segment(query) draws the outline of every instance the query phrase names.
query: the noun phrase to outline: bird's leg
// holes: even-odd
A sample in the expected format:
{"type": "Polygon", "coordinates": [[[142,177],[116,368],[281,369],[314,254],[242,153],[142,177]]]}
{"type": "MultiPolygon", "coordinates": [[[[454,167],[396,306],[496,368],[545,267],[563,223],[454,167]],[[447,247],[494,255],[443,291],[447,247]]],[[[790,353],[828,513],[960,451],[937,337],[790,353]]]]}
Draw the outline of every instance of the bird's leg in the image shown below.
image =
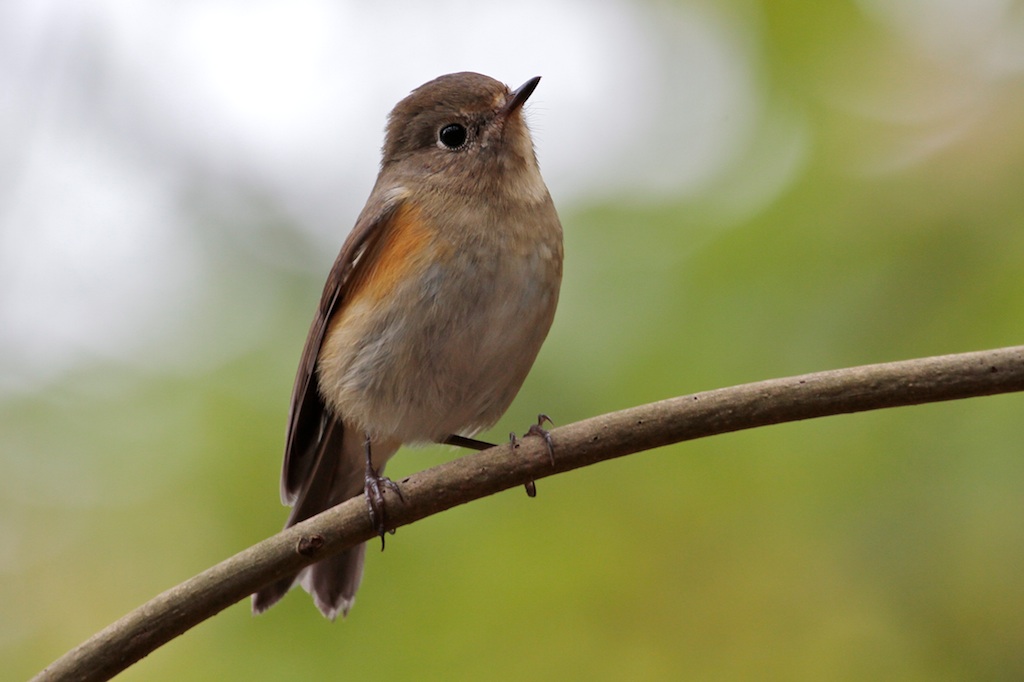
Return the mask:
{"type": "Polygon", "coordinates": [[[364,447],[366,458],[366,467],[364,488],[370,519],[381,539],[383,552],[385,544],[385,536],[388,531],[387,526],[387,518],[385,502],[385,489],[392,489],[404,502],[404,498],[398,485],[390,479],[381,475],[373,466],[372,459],[371,438],[367,433],[364,443],[364,447]]]}
{"type": "MultiPolygon", "coordinates": [[[[457,434],[453,434],[444,439],[443,444],[451,445],[481,451],[497,446],[495,444],[466,437],[457,434]]],[[[534,481],[530,481],[524,485],[529,497],[536,497],[536,487],[534,481]]],[[[515,434],[510,432],[510,442],[514,448],[518,446],[515,434]]]]}
{"type": "Polygon", "coordinates": [[[480,451],[495,447],[495,444],[463,436],[456,434],[452,434],[445,438],[442,442],[444,444],[480,451]]]}

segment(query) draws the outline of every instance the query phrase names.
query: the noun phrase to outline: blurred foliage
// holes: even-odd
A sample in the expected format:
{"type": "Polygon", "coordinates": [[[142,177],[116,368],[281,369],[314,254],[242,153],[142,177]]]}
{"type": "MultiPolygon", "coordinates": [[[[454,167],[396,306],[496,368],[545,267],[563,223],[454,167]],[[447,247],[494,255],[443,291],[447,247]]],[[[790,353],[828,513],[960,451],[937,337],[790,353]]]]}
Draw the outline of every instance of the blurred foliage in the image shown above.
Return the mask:
{"type": "MultiPolygon", "coordinates": [[[[258,619],[239,603],[125,672],[124,680],[361,679],[1021,679],[1024,675],[1024,419],[1024,396],[1005,396],[783,425],[667,448],[539,482],[537,500],[514,490],[401,529],[383,554],[371,552],[359,601],[347,621],[329,624],[299,591],[258,619]]],[[[971,79],[962,61],[925,58],[905,37],[850,2],[789,2],[734,2],[732,18],[754,33],[765,108],[773,111],[757,135],[770,144],[780,122],[799,130],[800,162],[778,196],[759,205],[743,204],[741,178],[726,178],[693,201],[648,206],[624,199],[562,208],[568,246],[563,300],[550,339],[518,400],[490,437],[524,429],[541,409],[561,423],[668,396],[800,372],[1022,343],[1024,328],[1024,80],[1019,72],[976,82],[982,94],[943,115],[901,116],[898,109],[971,79]]],[[[242,225],[208,236],[221,279],[211,297],[267,318],[265,338],[249,338],[240,355],[162,372],[101,362],[0,406],[0,441],[3,445],[0,655],[10,679],[22,678],[157,593],[279,529],[286,516],[276,493],[284,422],[294,366],[322,280],[320,272],[298,273],[267,258],[291,227],[266,228],[266,248],[236,248],[223,240],[249,240],[242,225]]],[[[401,453],[390,467],[395,477],[454,456],[437,448],[401,453]]],[[[214,337],[231,332],[213,312],[181,335],[214,337]]],[[[758,178],[765,148],[754,144],[741,174],[758,178]]]]}

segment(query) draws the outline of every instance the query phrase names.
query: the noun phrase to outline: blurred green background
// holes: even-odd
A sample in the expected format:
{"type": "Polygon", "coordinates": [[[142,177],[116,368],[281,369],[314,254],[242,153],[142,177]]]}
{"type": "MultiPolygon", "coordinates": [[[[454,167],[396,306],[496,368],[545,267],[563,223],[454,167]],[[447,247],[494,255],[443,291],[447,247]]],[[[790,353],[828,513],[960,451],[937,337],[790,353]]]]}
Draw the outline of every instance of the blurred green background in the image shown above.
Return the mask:
{"type": "MultiPolygon", "coordinates": [[[[1024,396],[1010,395],[783,425],[665,448],[540,481],[536,500],[513,490],[400,529],[383,554],[372,550],[356,606],[346,621],[327,623],[300,590],[258,619],[241,602],[124,672],[124,680],[427,679],[539,679],[1020,680],[1024,674],[1024,396]]],[[[679,196],[608,192],[559,203],[566,234],[565,282],[555,327],[523,391],[490,438],[525,429],[539,410],[563,423],[665,397],[789,374],[1022,343],[1024,329],[1024,10],[1020,2],[943,2],[943,17],[965,17],[938,27],[927,2],[736,2],[713,6],[723,22],[745,37],[757,95],[757,127],[716,181],[679,196]]],[[[203,310],[165,346],[242,335],[247,315],[261,319],[260,333],[231,352],[143,365],[97,354],[44,381],[0,394],[1,540],[0,653],[5,679],[23,679],[143,601],[278,530],[287,515],[277,495],[284,423],[295,364],[331,257],[262,196],[235,214],[208,214],[196,234],[212,267],[203,310]]],[[[388,470],[395,479],[462,453],[438,448],[401,451],[388,470]]],[[[637,145],[656,145],[670,127],[634,129],[637,145]]],[[[560,143],[549,133],[538,136],[541,163],[560,143]]],[[[355,214],[336,218],[346,230],[355,214]]]]}

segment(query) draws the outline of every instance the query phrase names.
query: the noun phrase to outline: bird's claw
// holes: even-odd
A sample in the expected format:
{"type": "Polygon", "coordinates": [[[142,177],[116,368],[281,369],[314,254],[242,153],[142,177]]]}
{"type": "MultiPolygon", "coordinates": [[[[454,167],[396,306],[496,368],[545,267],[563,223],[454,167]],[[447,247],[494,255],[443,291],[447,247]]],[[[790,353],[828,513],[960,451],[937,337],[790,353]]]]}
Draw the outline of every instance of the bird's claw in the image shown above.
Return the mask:
{"type": "Polygon", "coordinates": [[[385,494],[387,490],[392,490],[404,503],[404,497],[398,484],[387,477],[381,475],[368,463],[365,478],[364,488],[370,520],[381,540],[383,552],[385,545],[385,535],[389,532],[394,535],[394,529],[387,529],[387,516],[385,500],[385,494]]]}
{"type": "MultiPolygon", "coordinates": [[[[545,422],[552,424],[554,423],[547,414],[539,414],[536,423],[530,426],[525,435],[526,436],[537,436],[543,438],[547,447],[550,462],[553,467],[555,463],[554,456],[554,447],[553,440],[550,434],[543,426],[545,422]]],[[[537,493],[536,489],[536,485],[534,481],[530,481],[525,484],[526,493],[530,498],[535,497],[537,493]]],[[[514,448],[519,448],[519,440],[514,432],[509,433],[509,441],[514,448]]]]}
{"type": "Polygon", "coordinates": [[[554,466],[555,464],[553,440],[549,432],[543,426],[545,422],[553,425],[553,422],[548,415],[542,413],[538,415],[537,422],[529,427],[525,435],[530,436],[538,436],[544,439],[548,451],[550,463],[554,466]]]}

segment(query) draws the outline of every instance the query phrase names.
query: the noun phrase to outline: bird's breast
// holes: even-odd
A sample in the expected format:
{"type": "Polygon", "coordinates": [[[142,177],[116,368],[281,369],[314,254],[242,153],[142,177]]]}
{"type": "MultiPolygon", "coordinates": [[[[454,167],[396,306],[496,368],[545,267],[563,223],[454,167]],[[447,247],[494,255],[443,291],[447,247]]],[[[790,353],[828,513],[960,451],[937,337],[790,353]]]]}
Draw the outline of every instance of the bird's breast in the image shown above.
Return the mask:
{"type": "Polygon", "coordinates": [[[553,319],[561,276],[561,231],[552,207],[541,220],[529,210],[518,220],[457,206],[443,218],[404,208],[398,215],[410,214],[379,242],[350,289],[351,297],[330,323],[318,364],[321,394],[334,412],[369,433],[406,442],[439,440],[453,432],[467,433],[494,423],[506,409],[527,375],[553,319]]]}

